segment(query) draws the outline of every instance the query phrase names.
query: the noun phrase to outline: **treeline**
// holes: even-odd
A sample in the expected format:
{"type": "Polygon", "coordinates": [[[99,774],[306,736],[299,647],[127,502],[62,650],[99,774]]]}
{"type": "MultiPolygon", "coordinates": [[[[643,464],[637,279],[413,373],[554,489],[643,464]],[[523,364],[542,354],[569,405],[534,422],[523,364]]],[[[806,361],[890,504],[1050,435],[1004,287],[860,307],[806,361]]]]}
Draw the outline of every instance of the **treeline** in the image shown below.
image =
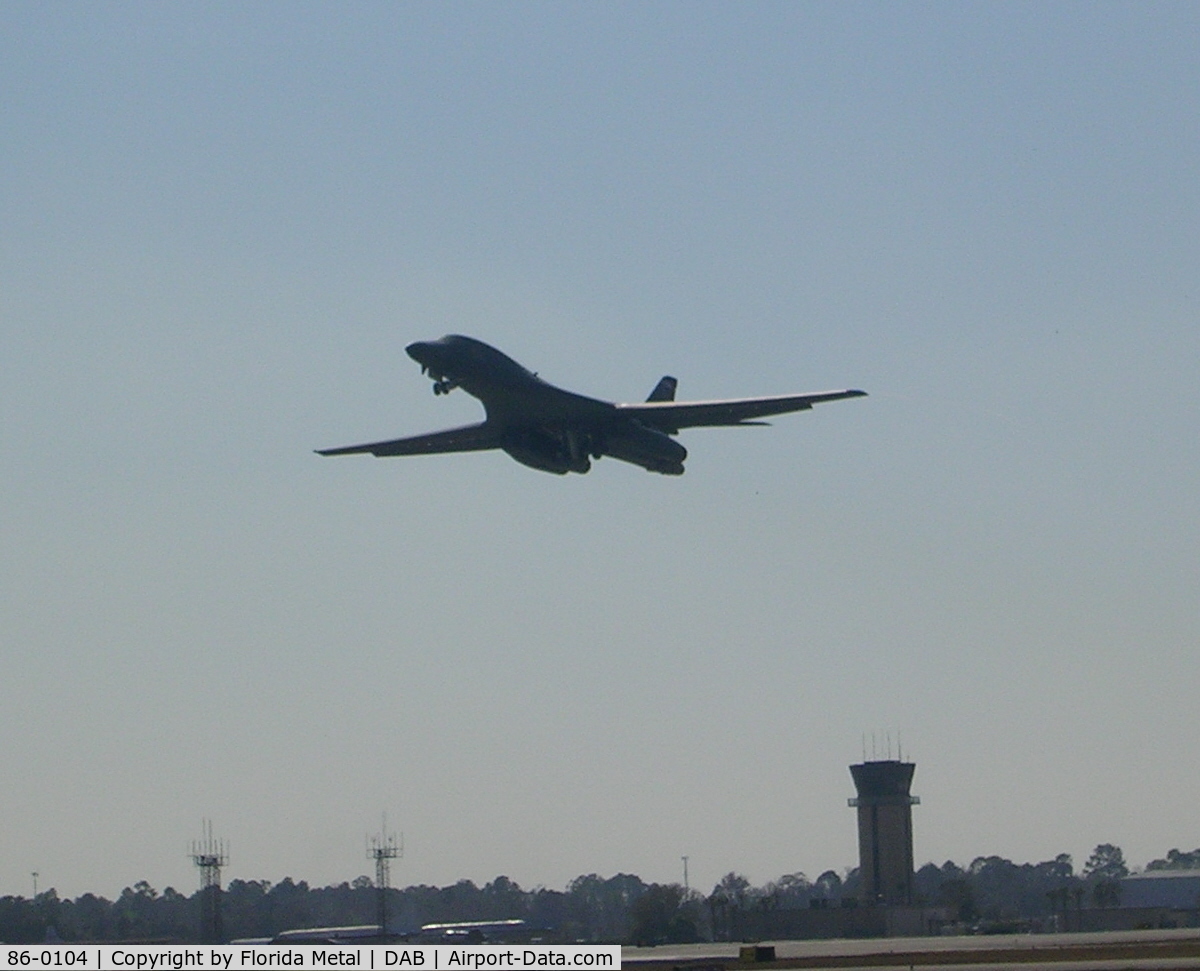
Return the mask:
{"type": "MultiPolygon", "coordinates": [[[[560,940],[656,943],[725,939],[737,925],[737,911],[839,906],[856,898],[860,886],[856,869],[840,875],[830,869],[811,881],[802,873],[788,874],[757,888],[736,872],[725,875],[708,895],[674,884],[648,884],[632,874],[579,876],[562,891],[539,887],[526,890],[502,875],[481,887],[466,879],[442,888],[423,885],[388,890],[389,926],[395,930],[415,930],[425,923],[522,918],[560,940]]],[[[1020,864],[995,856],[977,858],[967,866],[926,864],[915,873],[915,904],[944,907],[964,925],[1041,918],[1069,909],[1120,905],[1120,879],[1130,873],[1119,847],[1101,843],[1078,874],[1067,853],[1037,864],[1020,864]]],[[[92,894],[61,900],[53,888],[30,899],[18,896],[0,897],[0,942],[151,940],[189,942],[198,940],[202,893],[185,895],[169,887],[160,893],[143,880],[111,901],[92,894]]],[[[232,880],[220,898],[225,939],[271,936],[289,928],[373,924],[377,913],[377,892],[368,876],[349,883],[315,889],[303,881],[232,880]]],[[[1176,849],[1146,865],[1146,870],[1200,869],[1200,848],[1186,853],[1176,849]]]]}

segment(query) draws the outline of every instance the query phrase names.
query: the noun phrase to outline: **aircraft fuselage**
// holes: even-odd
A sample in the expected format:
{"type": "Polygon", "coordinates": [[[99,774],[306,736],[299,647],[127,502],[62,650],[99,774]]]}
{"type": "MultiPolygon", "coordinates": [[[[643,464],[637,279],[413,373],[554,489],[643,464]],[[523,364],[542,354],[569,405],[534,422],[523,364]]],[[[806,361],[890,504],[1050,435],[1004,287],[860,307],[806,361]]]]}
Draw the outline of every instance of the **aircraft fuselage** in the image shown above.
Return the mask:
{"type": "Polygon", "coordinates": [[[665,434],[643,426],[620,413],[617,405],[556,388],[489,344],[461,335],[448,335],[438,340],[412,343],[405,350],[435,382],[435,393],[442,394],[459,387],[483,403],[489,424],[501,435],[501,448],[519,462],[544,471],[587,473],[593,460],[608,455],[663,474],[682,474],[687,450],[665,434]]]}

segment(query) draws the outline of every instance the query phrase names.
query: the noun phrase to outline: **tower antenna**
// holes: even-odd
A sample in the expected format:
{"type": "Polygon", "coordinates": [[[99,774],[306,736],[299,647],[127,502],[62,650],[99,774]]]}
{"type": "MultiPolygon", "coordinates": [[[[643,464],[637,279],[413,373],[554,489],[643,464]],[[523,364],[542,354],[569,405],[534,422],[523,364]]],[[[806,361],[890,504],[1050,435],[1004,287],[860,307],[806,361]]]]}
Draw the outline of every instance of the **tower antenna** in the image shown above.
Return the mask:
{"type": "Polygon", "coordinates": [[[201,874],[201,898],[200,939],[202,943],[224,943],[224,937],[221,907],[221,868],[228,863],[227,845],[224,840],[214,839],[211,820],[203,820],[202,825],[202,839],[192,842],[191,857],[201,874]]]}
{"type": "Polygon", "coordinates": [[[375,860],[376,874],[376,911],[379,939],[381,943],[386,940],[387,930],[387,899],[390,886],[390,864],[392,859],[403,858],[403,838],[402,833],[398,842],[396,836],[387,834],[386,812],[382,815],[381,834],[370,838],[368,845],[367,856],[375,860]]]}

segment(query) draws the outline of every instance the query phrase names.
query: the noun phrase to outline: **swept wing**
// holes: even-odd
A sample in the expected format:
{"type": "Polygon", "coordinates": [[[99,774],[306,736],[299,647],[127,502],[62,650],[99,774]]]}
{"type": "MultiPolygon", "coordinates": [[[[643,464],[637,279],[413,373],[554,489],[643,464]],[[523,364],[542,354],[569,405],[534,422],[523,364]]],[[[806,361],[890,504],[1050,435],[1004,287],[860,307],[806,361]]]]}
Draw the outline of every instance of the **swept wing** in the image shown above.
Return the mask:
{"type": "Polygon", "coordinates": [[[671,434],[686,427],[739,425],[755,419],[809,409],[816,403],[865,396],[865,391],[848,389],[804,394],[692,402],[655,401],[633,404],[620,404],[616,406],[619,414],[636,419],[640,424],[671,434]]]}
{"type": "Polygon", "coordinates": [[[485,450],[501,447],[501,437],[495,428],[484,422],[427,434],[379,442],[321,450],[317,453],[326,456],[350,454],[371,454],[377,456],[399,456],[485,450]]]}

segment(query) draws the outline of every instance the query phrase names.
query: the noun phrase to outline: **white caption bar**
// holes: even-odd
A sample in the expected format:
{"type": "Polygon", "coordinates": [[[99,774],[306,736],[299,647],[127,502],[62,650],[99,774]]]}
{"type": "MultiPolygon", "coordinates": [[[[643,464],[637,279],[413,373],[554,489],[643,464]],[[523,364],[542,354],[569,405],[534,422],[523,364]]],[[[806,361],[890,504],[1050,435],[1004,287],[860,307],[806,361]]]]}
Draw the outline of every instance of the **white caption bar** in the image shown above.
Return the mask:
{"type": "Polygon", "coordinates": [[[302,969],[356,968],[374,971],[487,971],[491,969],[621,969],[620,945],[290,945],[79,945],[57,944],[53,945],[0,945],[0,971],[23,969],[73,969],[77,971],[182,971],[199,968],[208,971],[237,971],[275,968],[302,969]]]}

